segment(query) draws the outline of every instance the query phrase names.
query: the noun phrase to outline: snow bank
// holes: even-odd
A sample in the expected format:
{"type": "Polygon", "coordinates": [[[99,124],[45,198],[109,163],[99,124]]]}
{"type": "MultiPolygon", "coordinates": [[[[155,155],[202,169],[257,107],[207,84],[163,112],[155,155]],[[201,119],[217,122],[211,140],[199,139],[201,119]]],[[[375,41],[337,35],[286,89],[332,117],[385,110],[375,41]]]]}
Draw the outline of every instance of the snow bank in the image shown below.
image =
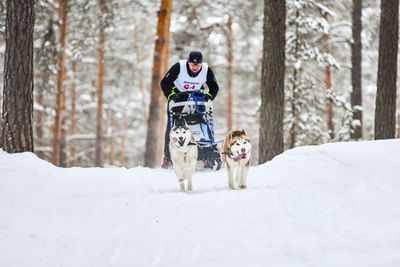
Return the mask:
{"type": "Polygon", "coordinates": [[[400,140],[372,141],[340,143],[295,148],[286,152],[263,165],[250,168],[247,190],[228,191],[225,171],[209,172],[197,172],[194,176],[194,191],[190,193],[178,193],[178,184],[172,170],[137,168],[59,168],[39,159],[31,153],[8,154],[0,150],[0,266],[243,266],[400,266],[400,260],[400,168],[400,140]]]}

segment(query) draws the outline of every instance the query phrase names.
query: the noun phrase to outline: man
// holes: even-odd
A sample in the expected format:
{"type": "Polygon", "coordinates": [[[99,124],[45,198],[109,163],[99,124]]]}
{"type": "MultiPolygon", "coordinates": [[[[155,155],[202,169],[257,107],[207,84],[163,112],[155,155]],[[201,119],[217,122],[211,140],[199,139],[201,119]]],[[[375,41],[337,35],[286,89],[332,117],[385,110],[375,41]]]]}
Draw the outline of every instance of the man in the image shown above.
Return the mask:
{"type": "MultiPolygon", "coordinates": [[[[174,102],[185,101],[188,99],[179,99],[176,93],[182,92],[186,92],[190,93],[194,90],[199,90],[204,91],[204,84],[207,84],[209,91],[205,95],[205,101],[214,100],[218,92],[219,87],[212,71],[209,67],[207,63],[203,62],[203,57],[201,51],[191,51],[187,60],[181,60],[177,63],[173,65],[162,80],[160,85],[165,96],[169,101],[173,100],[174,102]]],[[[170,125],[168,122],[165,134],[164,157],[162,168],[167,168],[172,164],[171,162],[169,150],[169,139],[170,125]]],[[[167,111],[168,115],[169,118],[169,112],[167,111]]]]}

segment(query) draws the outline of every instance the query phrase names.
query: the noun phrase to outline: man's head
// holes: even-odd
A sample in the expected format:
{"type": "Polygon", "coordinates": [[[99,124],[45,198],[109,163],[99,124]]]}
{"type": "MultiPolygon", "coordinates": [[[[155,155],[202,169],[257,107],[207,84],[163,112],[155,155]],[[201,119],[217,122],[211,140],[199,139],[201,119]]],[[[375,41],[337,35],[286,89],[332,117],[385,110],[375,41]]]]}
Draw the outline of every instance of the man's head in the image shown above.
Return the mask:
{"type": "Polygon", "coordinates": [[[189,66],[190,70],[194,73],[196,73],[200,71],[202,65],[203,59],[202,53],[199,51],[191,51],[189,55],[188,62],[189,62],[189,66]]]}

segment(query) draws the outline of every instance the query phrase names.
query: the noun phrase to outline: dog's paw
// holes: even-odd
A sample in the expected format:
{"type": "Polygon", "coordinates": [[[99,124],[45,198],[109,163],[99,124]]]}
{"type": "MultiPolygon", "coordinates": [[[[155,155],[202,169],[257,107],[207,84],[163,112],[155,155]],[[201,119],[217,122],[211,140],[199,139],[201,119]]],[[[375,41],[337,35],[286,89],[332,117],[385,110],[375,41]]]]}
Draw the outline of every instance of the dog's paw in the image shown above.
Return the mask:
{"type": "Polygon", "coordinates": [[[239,185],[239,188],[242,189],[246,189],[246,185],[239,185]]]}
{"type": "Polygon", "coordinates": [[[188,191],[192,191],[192,187],[188,187],[187,191],[188,189],[188,191]]]}
{"type": "Polygon", "coordinates": [[[236,189],[233,185],[229,185],[229,188],[232,190],[236,190],[236,189]]]}

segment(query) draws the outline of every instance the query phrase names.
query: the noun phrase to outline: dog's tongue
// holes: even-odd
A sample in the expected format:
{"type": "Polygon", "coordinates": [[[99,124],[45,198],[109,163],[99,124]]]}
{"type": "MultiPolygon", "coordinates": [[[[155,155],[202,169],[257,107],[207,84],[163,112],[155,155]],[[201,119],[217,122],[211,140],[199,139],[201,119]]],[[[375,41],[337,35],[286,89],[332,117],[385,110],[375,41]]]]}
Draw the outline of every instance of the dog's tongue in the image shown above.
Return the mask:
{"type": "Polygon", "coordinates": [[[237,162],[241,160],[241,159],[245,159],[246,157],[246,153],[242,153],[244,154],[240,154],[235,157],[233,157],[234,162],[237,162]]]}
{"type": "Polygon", "coordinates": [[[185,140],[183,140],[179,141],[175,136],[172,140],[173,142],[178,143],[180,143],[178,144],[182,146],[184,144],[185,140]]]}
{"type": "Polygon", "coordinates": [[[237,155],[239,156],[233,157],[234,162],[237,162],[241,160],[242,156],[241,155],[237,155]]]}

